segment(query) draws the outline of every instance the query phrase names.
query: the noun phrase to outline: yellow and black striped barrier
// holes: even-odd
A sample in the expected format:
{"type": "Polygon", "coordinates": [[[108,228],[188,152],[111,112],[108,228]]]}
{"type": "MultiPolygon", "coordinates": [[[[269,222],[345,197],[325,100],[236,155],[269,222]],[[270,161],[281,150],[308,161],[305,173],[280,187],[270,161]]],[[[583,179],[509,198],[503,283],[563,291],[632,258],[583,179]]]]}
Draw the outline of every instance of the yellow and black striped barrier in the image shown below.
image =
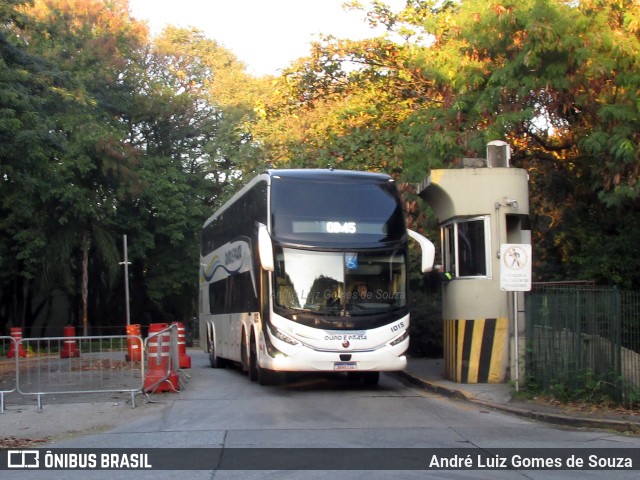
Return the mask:
{"type": "Polygon", "coordinates": [[[508,318],[489,318],[487,319],[463,320],[444,320],[444,353],[445,375],[447,379],[461,383],[501,383],[505,381],[508,346],[508,318]]]}

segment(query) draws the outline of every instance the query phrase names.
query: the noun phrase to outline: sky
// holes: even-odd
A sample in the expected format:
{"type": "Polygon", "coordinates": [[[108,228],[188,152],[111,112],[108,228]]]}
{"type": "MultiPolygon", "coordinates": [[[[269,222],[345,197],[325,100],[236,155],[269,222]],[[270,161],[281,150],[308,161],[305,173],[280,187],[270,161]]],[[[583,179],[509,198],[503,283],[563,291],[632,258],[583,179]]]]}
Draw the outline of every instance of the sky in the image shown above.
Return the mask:
{"type": "MultiPolygon", "coordinates": [[[[206,36],[232,52],[247,66],[248,73],[258,76],[267,75],[276,75],[293,61],[308,54],[311,42],[319,39],[319,34],[333,35],[339,38],[359,39],[376,35],[366,22],[364,12],[347,12],[342,8],[343,0],[129,0],[131,16],[147,22],[153,34],[159,33],[167,23],[179,27],[195,27],[204,32],[206,36]]],[[[402,5],[405,0],[387,0],[388,5],[402,5]]]]}

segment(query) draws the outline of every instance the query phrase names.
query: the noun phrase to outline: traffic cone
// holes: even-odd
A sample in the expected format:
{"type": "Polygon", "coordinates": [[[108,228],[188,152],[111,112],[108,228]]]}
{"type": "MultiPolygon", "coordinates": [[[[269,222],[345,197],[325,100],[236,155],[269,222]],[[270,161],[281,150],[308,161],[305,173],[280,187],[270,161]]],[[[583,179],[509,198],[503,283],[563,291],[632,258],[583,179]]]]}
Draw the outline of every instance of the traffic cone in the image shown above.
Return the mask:
{"type": "Polygon", "coordinates": [[[177,327],[178,346],[179,360],[179,368],[191,368],[191,357],[187,354],[186,349],[186,329],[183,323],[179,322],[173,322],[177,327]]]}
{"type": "Polygon", "coordinates": [[[138,324],[135,324],[126,326],[127,342],[127,350],[126,359],[127,361],[138,362],[142,360],[141,330],[141,326],[138,324]]]}
{"type": "Polygon", "coordinates": [[[71,358],[80,356],[80,352],[76,346],[76,339],[71,337],[75,337],[75,327],[71,326],[65,326],[64,329],[64,337],[66,338],[63,342],[63,347],[60,353],[60,358],[71,358]]]}
{"type": "Polygon", "coordinates": [[[11,327],[10,330],[10,336],[14,339],[11,343],[10,348],[5,355],[9,358],[16,358],[16,352],[19,357],[27,357],[27,352],[24,348],[22,341],[22,329],[19,327],[11,327]]]}

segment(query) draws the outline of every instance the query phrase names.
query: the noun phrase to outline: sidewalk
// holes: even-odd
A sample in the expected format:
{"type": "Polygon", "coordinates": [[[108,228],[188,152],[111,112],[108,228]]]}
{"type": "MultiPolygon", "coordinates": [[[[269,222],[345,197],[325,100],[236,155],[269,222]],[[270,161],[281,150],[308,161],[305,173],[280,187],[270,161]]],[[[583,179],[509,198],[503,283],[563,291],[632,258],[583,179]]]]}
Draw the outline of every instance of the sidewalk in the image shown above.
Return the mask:
{"type": "Polygon", "coordinates": [[[640,434],[640,412],[633,414],[600,408],[595,408],[590,411],[576,411],[565,406],[518,399],[513,398],[513,388],[508,384],[462,384],[451,381],[444,378],[444,359],[409,358],[407,369],[398,375],[414,384],[431,391],[447,396],[474,403],[485,408],[489,408],[536,420],[554,424],[571,426],[575,428],[589,428],[608,429],[625,433],[640,434]]]}

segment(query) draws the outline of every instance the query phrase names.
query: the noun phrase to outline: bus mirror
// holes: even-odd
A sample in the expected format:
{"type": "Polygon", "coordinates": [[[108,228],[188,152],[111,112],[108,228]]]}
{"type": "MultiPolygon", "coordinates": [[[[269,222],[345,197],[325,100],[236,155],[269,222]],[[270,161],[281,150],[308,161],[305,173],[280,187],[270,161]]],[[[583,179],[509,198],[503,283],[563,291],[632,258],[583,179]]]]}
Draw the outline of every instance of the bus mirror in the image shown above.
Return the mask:
{"type": "Polygon", "coordinates": [[[273,272],[275,268],[273,252],[273,247],[270,235],[266,226],[262,224],[259,224],[258,229],[258,250],[260,262],[263,269],[267,271],[273,272]]]}
{"type": "Polygon", "coordinates": [[[422,262],[421,269],[423,273],[431,272],[432,271],[435,258],[435,247],[433,243],[425,237],[412,230],[408,230],[409,236],[413,239],[420,245],[422,253],[422,262]]]}

